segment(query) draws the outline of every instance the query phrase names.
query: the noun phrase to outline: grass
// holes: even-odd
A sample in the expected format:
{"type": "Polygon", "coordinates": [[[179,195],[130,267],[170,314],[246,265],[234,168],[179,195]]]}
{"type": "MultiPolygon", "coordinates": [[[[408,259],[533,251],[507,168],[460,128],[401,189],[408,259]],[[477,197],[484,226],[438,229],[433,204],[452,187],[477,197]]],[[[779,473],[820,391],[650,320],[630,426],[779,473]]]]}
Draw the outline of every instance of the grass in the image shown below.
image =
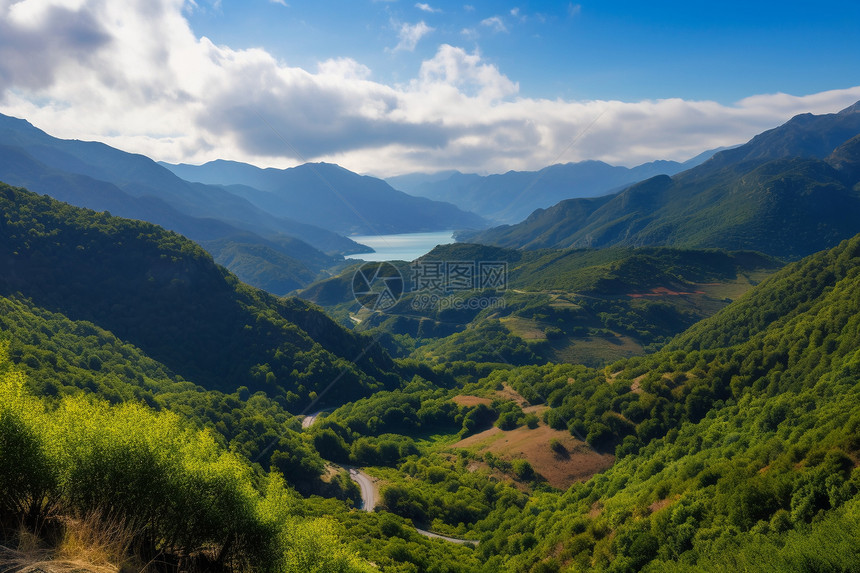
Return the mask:
{"type": "Polygon", "coordinates": [[[508,431],[494,427],[466,438],[453,445],[453,448],[462,448],[475,454],[492,453],[506,460],[523,459],[527,460],[538,474],[543,477],[550,486],[564,490],[574,483],[587,480],[597,473],[610,467],[614,461],[614,456],[597,453],[586,444],[572,436],[568,432],[553,430],[541,422],[535,430],[524,426],[508,431]],[[559,453],[561,449],[555,450],[549,445],[556,440],[564,449],[564,453],[559,453]]]}
{"type": "Polygon", "coordinates": [[[750,271],[740,275],[734,280],[721,282],[716,284],[702,284],[696,285],[699,289],[705,292],[707,296],[721,300],[727,298],[733,300],[737,300],[755,286],[760,283],[773,274],[776,270],[759,270],[757,271],[750,271]]]}
{"type": "Polygon", "coordinates": [[[132,545],[133,535],[123,522],[103,518],[100,513],[92,513],[82,518],[73,518],[66,516],[50,519],[37,532],[21,524],[6,543],[13,546],[0,545],[0,572],[31,573],[124,573],[147,571],[151,568],[133,556],[132,545]]]}
{"type": "Polygon", "coordinates": [[[643,346],[631,337],[619,334],[614,332],[612,337],[590,336],[585,338],[573,337],[567,337],[550,342],[551,352],[549,356],[554,362],[565,363],[577,363],[592,367],[600,367],[623,358],[644,354],[643,346]]]}

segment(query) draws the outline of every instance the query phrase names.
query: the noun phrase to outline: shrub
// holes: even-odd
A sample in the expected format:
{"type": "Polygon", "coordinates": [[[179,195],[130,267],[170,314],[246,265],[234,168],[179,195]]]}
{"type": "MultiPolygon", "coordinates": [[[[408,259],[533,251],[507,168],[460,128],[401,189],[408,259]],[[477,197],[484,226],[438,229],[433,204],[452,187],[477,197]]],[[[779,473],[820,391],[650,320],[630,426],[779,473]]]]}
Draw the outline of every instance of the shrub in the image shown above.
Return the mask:
{"type": "MultiPolygon", "coordinates": [[[[55,409],[47,410],[43,402],[25,393],[23,376],[13,371],[0,375],[0,518],[18,521],[28,518],[47,519],[48,512],[66,531],[64,544],[69,546],[106,541],[115,549],[133,548],[145,562],[158,555],[169,555],[180,569],[208,568],[220,570],[289,571],[368,571],[367,567],[340,545],[332,528],[323,522],[302,520],[294,516],[297,494],[287,489],[280,474],[258,475],[246,460],[223,449],[210,432],[193,429],[173,413],[152,411],[140,404],[112,405],[83,396],[63,398],[55,409]]],[[[7,365],[0,353],[0,372],[7,365]]]]}
{"type": "Polygon", "coordinates": [[[512,462],[512,468],[515,475],[518,479],[525,480],[530,480],[535,477],[535,473],[533,467],[527,460],[517,459],[512,462]]]}

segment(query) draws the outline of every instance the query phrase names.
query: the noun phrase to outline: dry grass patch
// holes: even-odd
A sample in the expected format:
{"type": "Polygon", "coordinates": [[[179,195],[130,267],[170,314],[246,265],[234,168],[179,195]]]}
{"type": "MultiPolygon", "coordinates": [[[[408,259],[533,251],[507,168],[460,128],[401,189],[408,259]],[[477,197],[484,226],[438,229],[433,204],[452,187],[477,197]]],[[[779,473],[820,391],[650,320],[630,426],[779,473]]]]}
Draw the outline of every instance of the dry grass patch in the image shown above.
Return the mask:
{"type": "Polygon", "coordinates": [[[566,489],[574,483],[584,481],[611,466],[615,460],[613,455],[598,453],[566,432],[554,430],[543,424],[534,429],[522,427],[506,432],[496,427],[466,438],[457,443],[452,447],[469,449],[478,453],[490,452],[506,460],[525,459],[532,465],[535,471],[545,478],[550,485],[559,489],[566,489]],[[549,446],[552,440],[556,440],[566,453],[560,453],[549,446]]]}
{"type": "Polygon", "coordinates": [[[473,407],[482,404],[489,406],[493,402],[489,398],[469,395],[459,395],[452,398],[453,402],[461,406],[468,407],[473,407]]]}

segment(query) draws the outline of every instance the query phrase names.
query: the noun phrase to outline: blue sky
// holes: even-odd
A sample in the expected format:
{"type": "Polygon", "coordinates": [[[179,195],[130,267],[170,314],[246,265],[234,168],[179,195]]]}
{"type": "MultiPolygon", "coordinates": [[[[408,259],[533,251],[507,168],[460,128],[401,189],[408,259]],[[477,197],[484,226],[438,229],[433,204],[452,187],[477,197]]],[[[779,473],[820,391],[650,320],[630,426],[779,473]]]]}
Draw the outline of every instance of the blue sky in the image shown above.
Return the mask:
{"type": "Polygon", "coordinates": [[[223,158],[282,168],[313,160],[333,162],[358,172],[383,176],[448,169],[484,173],[541,168],[549,164],[590,159],[630,166],[658,159],[684,160],[710,148],[738,144],[801,113],[832,113],[860,100],[860,2],[594,2],[458,3],[367,0],[313,2],[258,0],[0,0],[0,112],[24,118],[57,137],[97,140],[159,160],[194,163],[223,158]]]}
{"type": "Polygon", "coordinates": [[[216,6],[202,2],[188,17],[195,32],[235,48],[263,47],[288,64],[312,69],[318,61],[348,56],[372,68],[376,80],[391,84],[411,78],[422,60],[432,57],[438,45],[444,43],[480,51],[483,57],[520,84],[520,94],[526,97],[635,100],[668,98],[709,99],[728,104],[754,94],[783,92],[801,95],[856,85],[860,68],[860,2],[734,2],[652,2],[632,1],[560,2],[437,2],[381,1],[289,2],[223,0],[216,6]],[[412,49],[396,50],[400,27],[423,22],[430,29],[412,49]]]}

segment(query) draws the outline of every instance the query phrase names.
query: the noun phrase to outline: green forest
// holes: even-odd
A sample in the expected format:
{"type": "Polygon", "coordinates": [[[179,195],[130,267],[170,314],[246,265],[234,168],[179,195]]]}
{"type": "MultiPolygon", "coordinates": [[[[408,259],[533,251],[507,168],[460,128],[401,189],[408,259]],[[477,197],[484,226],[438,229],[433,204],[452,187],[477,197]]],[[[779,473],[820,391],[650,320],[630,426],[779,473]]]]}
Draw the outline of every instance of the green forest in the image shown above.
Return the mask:
{"type": "Polygon", "coordinates": [[[510,265],[509,302],[503,314],[483,311],[454,316],[359,315],[362,325],[346,329],[353,311],[342,297],[346,272],[310,288],[320,305],[293,297],[280,298],[242,283],[193,241],[154,225],[72,206],[3,184],[0,200],[0,569],[14,571],[50,562],[83,571],[547,572],[602,571],[858,571],[860,563],[860,235],[790,264],[756,252],[661,247],[522,251],[458,244],[434,251],[429,258],[504,260],[510,265]],[[624,336],[639,345],[627,357],[605,352],[592,361],[563,360],[584,339],[607,347],[624,336]],[[363,507],[362,492],[350,476],[360,470],[378,491],[374,508],[363,507]],[[705,294],[674,296],[672,301],[642,296],[660,288],[705,294]]]}

